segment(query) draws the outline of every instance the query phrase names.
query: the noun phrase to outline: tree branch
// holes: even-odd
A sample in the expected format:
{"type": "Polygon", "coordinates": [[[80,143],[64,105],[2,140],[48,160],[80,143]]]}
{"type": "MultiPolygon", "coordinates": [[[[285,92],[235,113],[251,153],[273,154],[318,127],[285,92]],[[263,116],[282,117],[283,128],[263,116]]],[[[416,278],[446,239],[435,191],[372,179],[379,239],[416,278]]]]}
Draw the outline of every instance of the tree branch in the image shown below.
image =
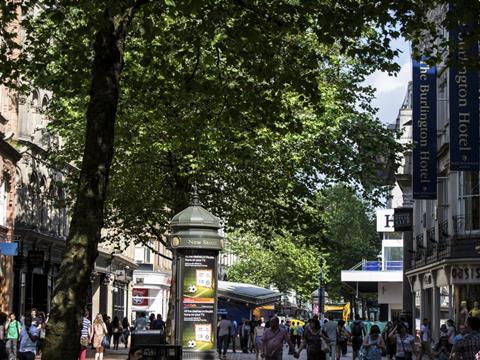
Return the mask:
{"type": "Polygon", "coordinates": [[[191,83],[193,80],[195,76],[198,69],[199,64],[200,60],[201,53],[201,49],[199,46],[197,53],[195,63],[193,70],[191,74],[185,82],[187,90],[190,90],[191,88],[191,83]]]}

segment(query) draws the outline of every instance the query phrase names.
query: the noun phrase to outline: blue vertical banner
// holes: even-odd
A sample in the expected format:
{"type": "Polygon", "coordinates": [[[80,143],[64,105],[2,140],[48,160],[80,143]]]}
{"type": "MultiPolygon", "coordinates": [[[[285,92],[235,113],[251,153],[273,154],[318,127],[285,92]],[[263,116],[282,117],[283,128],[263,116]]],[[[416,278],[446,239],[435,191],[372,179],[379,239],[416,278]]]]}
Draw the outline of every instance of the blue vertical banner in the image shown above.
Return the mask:
{"type": "Polygon", "coordinates": [[[437,70],[435,66],[431,67],[424,63],[413,60],[412,103],[412,116],[413,124],[412,128],[414,145],[413,154],[413,172],[412,177],[413,199],[436,199],[437,195],[437,162],[436,158],[437,146],[436,99],[437,92],[436,85],[437,70]]]}
{"type": "Polygon", "coordinates": [[[449,69],[449,93],[450,137],[450,170],[455,171],[479,171],[479,92],[479,85],[478,72],[474,69],[467,69],[464,62],[470,55],[477,56],[478,50],[478,46],[472,46],[467,49],[462,37],[462,29],[449,31],[452,43],[456,44],[457,48],[453,51],[452,56],[454,63],[449,69]]]}

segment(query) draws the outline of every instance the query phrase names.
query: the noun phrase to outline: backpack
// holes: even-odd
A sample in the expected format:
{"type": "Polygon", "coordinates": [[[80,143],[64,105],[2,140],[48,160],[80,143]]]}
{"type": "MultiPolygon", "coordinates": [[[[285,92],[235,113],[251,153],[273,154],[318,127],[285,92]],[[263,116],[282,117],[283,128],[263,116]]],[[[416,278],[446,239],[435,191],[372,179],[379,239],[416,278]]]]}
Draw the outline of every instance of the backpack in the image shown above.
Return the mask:
{"type": "Polygon", "coordinates": [[[362,336],[362,324],[359,322],[355,322],[353,323],[352,332],[352,336],[362,336]]]}

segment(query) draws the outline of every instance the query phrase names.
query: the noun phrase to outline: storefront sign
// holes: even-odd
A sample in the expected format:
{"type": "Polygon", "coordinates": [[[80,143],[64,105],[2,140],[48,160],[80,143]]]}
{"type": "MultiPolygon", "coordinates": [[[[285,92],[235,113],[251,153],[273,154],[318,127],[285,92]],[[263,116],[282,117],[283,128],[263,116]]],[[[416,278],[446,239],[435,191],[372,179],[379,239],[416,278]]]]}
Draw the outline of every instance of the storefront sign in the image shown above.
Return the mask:
{"type": "Polygon", "coordinates": [[[133,288],[132,293],[132,304],[136,306],[148,306],[149,304],[149,298],[148,300],[149,293],[149,289],[141,288],[133,288]]]}
{"type": "Polygon", "coordinates": [[[170,242],[171,247],[178,249],[185,248],[192,249],[190,248],[208,249],[223,250],[223,243],[221,239],[217,238],[201,238],[187,237],[173,236],[170,242]]]}
{"type": "Polygon", "coordinates": [[[413,60],[412,117],[412,126],[414,147],[413,150],[413,174],[412,178],[413,196],[414,199],[436,199],[437,195],[437,180],[436,157],[437,136],[436,115],[436,66],[430,67],[427,64],[413,60]]]}
{"type": "Polygon", "coordinates": [[[459,63],[449,68],[450,123],[450,170],[455,171],[479,171],[479,92],[478,73],[476,69],[467,69],[465,64],[460,62],[467,60],[471,56],[476,57],[478,53],[478,47],[476,43],[468,50],[463,39],[464,28],[449,31],[452,42],[458,45],[458,49],[452,52],[453,59],[459,63]]]}
{"type": "Polygon", "coordinates": [[[0,243],[0,254],[6,256],[17,256],[18,254],[18,242],[3,242],[5,243],[0,243]]]}
{"type": "Polygon", "coordinates": [[[425,274],[423,278],[423,288],[432,288],[433,286],[433,279],[432,274],[428,273],[430,274],[425,274]]]}
{"type": "Polygon", "coordinates": [[[28,252],[28,260],[31,265],[35,267],[42,266],[43,266],[43,264],[45,257],[44,251],[38,250],[31,250],[29,251],[28,252]]]}
{"type": "Polygon", "coordinates": [[[395,208],[394,211],[394,230],[397,231],[412,231],[413,221],[413,208],[395,208]]]}
{"type": "Polygon", "coordinates": [[[215,306],[216,282],[216,256],[209,254],[185,255],[183,262],[184,266],[182,287],[183,291],[182,297],[183,301],[182,323],[182,346],[188,350],[197,351],[214,350],[215,346],[214,316],[215,306]]]}
{"type": "Polygon", "coordinates": [[[376,213],[376,224],[377,232],[394,232],[395,230],[394,217],[394,209],[379,209],[376,213]]]}
{"type": "Polygon", "coordinates": [[[451,282],[454,284],[480,284],[480,266],[453,266],[451,270],[451,282]]]}

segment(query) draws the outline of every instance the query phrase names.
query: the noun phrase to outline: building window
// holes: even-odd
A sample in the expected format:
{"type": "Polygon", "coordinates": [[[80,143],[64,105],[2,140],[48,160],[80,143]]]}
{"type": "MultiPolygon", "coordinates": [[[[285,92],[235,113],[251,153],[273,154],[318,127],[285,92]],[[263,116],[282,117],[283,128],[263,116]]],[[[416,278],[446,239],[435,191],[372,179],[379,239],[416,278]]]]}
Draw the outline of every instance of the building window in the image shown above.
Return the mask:
{"type": "Polygon", "coordinates": [[[479,181],[479,172],[461,172],[460,200],[462,207],[462,219],[461,223],[466,231],[473,230],[480,230],[480,204],[479,181]]]}
{"type": "Polygon", "coordinates": [[[383,240],[402,240],[403,238],[403,233],[399,232],[386,232],[384,233],[383,234],[383,240]]]}
{"type": "Polygon", "coordinates": [[[0,225],[5,226],[6,226],[7,212],[7,181],[5,178],[4,180],[0,185],[0,225]]]}
{"type": "Polygon", "coordinates": [[[402,270],[403,268],[403,247],[384,247],[384,270],[402,270]]]}

